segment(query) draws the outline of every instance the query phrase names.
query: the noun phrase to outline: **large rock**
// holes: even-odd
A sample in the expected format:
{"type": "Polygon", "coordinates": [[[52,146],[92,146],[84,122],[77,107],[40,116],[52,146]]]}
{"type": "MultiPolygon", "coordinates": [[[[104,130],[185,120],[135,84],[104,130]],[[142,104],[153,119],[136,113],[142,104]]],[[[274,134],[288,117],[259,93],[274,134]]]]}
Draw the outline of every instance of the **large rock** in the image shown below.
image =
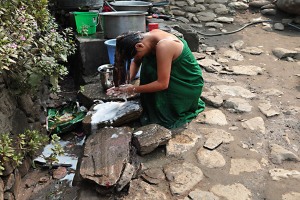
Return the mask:
{"type": "Polygon", "coordinates": [[[85,144],[84,153],[81,164],[80,169],[80,174],[83,179],[87,179],[92,181],[98,184],[98,185],[108,187],[116,185],[121,176],[125,166],[130,160],[130,149],[131,135],[132,129],[128,127],[124,127],[120,128],[104,128],[89,136],[85,144]]]}
{"type": "Polygon", "coordinates": [[[142,108],[139,102],[137,101],[128,101],[124,102],[111,102],[101,103],[96,105],[88,112],[83,121],[83,125],[84,131],[87,135],[94,132],[98,129],[107,126],[120,126],[139,118],[141,116],[142,112],[142,108]]]}
{"type": "Polygon", "coordinates": [[[172,135],[171,130],[167,129],[162,126],[155,124],[151,124],[138,128],[133,134],[133,144],[137,149],[137,150],[140,155],[144,155],[149,153],[151,152],[159,146],[167,143],[170,138],[171,140],[172,135]]]}
{"type": "Polygon", "coordinates": [[[299,15],[300,13],[300,1],[298,0],[277,0],[276,3],[276,4],[279,9],[291,14],[294,14],[299,15]]]}

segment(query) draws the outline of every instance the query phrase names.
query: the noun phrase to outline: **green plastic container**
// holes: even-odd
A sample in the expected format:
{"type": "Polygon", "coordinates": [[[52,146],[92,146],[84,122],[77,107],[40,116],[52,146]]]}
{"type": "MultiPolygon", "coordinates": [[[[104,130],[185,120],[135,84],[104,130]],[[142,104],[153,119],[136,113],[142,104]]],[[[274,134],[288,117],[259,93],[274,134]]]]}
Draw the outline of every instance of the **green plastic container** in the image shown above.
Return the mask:
{"type": "Polygon", "coordinates": [[[96,33],[96,29],[98,22],[98,12],[73,12],[75,19],[77,31],[78,34],[85,35],[91,35],[95,33],[96,33]]]}

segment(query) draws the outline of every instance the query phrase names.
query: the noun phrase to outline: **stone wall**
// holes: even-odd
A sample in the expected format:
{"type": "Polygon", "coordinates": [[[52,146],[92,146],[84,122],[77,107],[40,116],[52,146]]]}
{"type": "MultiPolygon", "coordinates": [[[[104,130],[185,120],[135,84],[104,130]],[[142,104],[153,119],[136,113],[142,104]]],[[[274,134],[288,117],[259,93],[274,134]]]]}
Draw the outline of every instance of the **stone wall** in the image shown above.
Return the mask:
{"type": "MultiPolygon", "coordinates": [[[[46,108],[41,105],[46,101],[42,98],[49,95],[44,95],[47,90],[45,90],[37,96],[41,96],[38,98],[28,94],[17,95],[6,86],[10,84],[5,75],[1,74],[0,77],[0,134],[6,133],[10,133],[14,136],[24,132],[24,130],[28,129],[35,130],[39,130],[43,135],[45,132],[45,128],[41,125],[45,124],[45,115],[43,111],[46,108]]],[[[5,169],[2,176],[0,178],[0,200],[5,199],[13,200],[18,194],[18,189],[21,182],[21,178],[27,174],[31,166],[32,158],[25,158],[21,166],[17,166],[13,163],[5,163],[5,169]]]]}

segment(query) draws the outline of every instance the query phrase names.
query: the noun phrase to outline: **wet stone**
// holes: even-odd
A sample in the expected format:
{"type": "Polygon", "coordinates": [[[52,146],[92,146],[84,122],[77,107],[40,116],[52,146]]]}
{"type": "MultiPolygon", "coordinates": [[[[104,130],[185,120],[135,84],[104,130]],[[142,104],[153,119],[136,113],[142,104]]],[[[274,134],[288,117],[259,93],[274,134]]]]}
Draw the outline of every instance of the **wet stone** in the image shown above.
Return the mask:
{"type": "Polygon", "coordinates": [[[209,168],[217,168],[225,166],[226,162],[223,156],[216,150],[211,151],[204,148],[200,148],[197,152],[196,157],[197,155],[198,162],[202,165],[209,168]]]}
{"type": "Polygon", "coordinates": [[[264,120],[260,117],[256,117],[251,119],[250,119],[246,121],[241,124],[244,128],[249,129],[253,131],[261,133],[261,134],[265,134],[265,129],[264,120]]]}
{"type": "Polygon", "coordinates": [[[141,176],[145,181],[151,184],[152,184],[156,185],[165,180],[165,174],[164,174],[162,169],[160,168],[152,168],[145,170],[141,176]]]}
{"type": "Polygon", "coordinates": [[[239,61],[245,60],[244,59],[243,55],[242,55],[236,51],[230,50],[226,50],[228,51],[225,51],[223,55],[225,56],[223,57],[226,57],[232,60],[239,61]]]}
{"type": "Polygon", "coordinates": [[[227,7],[223,4],[211,4],[208,6],[210,10],[211,9],[222,8],[226,8],[227,7]]]}
{"type": "Polygon", "coordinates": [[[198,15],[196,15],[199,20],[199,21],[204,22],[206,22],[213,21],[216,16],[217,15],[212,12],[203,11],[198,13],[196,14],[198,15]]]}
{"type": "Polygon", "coordinates": [[[103,128],[99,130],[95,133],[89,136],[85,143],[84,151],[83,156],[80,167],[80,174],[83,179],[87,179],[92,181],[101,186],[110,187],[115,185],[119,179],[126,164],[130,159],[130,149],[131,135],[132,129],[128,127],[122,127],[120,128],[103,128]]]}
{"type": "Polygon", "coordinates": [[[137,180],[133,180],[131,184],[131,187],[129,188],[128,195],[120,199],[125,200],[140,199],[140,200],[144,199],[151,200],[167,200],[171,199],[170,197],[166,195],[163,191],[161,191],[159,187],[156,187],[149,184],[139,179],[135,179],[137,180]]]}
{"type": "Polygon", "coordinates": [[[242,52],[247,53],[253,55],[259,55],[263,53],[263,49],[262,51],[260,48],[256,47],[244,47],[246,48],[239,50],[242,52]]]}
{"type": "Polygon", "coordinates": [[[277,30],[283,31],[284,29],[284,25],[281,23],[275,23],[274,25],[274,29],[277,30]]]}
{"type": "Polygon", "coordinates": [[[225,101],[223,105],[223,107],[227,108],[234,109],[234,112],[251,112],[252,108],[252,107],[248,101],[244,99],[240,98],[230,98],[226,100],[225,101]]]}
{"type": "Polygon", "coordinates": [[[249,99],[256,97],[256,95],[250,91],[240,86],[236,86],[222,85],[214,85],[216,86],[212,86],[211,88],[216,91],[220,91],[222,96],[230,95],[231,96],[238,96],[249,99]]]}
{"type": "MultiPolygon", "coordinates": [[[[110,101],[124,101],[124,96],[110,96],[106,95],[106,91],[105,91],[100,83],[100,79],[99,82],[95,83],[88,84],[84,85],[84,86],[83,90],[79,93],[78,94],[78,98],[81,103],[87,108],[90,108],[94,103],[94,101],[98,101],[101,100],[105,102],[110,101]]],[[[129,95],[127,96],[127,100],[130,100],[138,98],[139,95],[137,94],[132,94],[134,95],[129,95]]]]}
{"type": "Polygon", "coordinates": [[[297,51],[285,49],[283,48],[276,48],[272,50],[272,52],[277,58],[281,59],[289,57],[296,57],[299,53],[297,51]]]}
{"type": "Polygon", "coordinates": [[[196,13],[204,10],[203,9],[202,7],[190,7],[186,6],[188,7],[184,7],[184,10],[191,13],[196,13]]]}
{"type": "Polygon", "coordinates": [[[247,159],[241,158],[243,159],[231,159],[231,166],[229,174],[235,175],[239,175],[240,173],[247,172],[255,172],[261,169],[261,167],[258,161],[254,159],[247,159]]]}
{"type": "Polygon", "coordinates": [[[223,27],[223,24],[222,23],[214,22],[209,22],[205,23],[205,26],[208,27],[213,27],[219,29],[223,27]]]}
{"type": "Polygon", "coordinates": [[[129,184],[134,175],[136,170],[134,166],[129,163],[126,163],[125,167],[121,176],[117,184],[117,188],[116,186],[117,191],[121,191],[127,184],[129,184]]]}
{"type": "Polygon", "coordinates": [[[7,191],[11,189],[15,182],[15,177],[14,173],[9,174],[6,178],[5,176],[4,182],[5,188],[4,186],[4,191],[7,191]]]}
{"type": "Polygon", "coordinates": [[[219,197],[218,197],[211,192],[199,190],[200,189],[195,189],[195,190],[190,192],[188,196],[183,200],[219,200],[219,197]]]}
{"type": "Polygon", "coordinates": [[[288,107],[284,108],[283,113],[287,115],[294,115],[300,113],[300,107],[294,106],[286,106],[288,107]]]}
{"type": "Polygon", "coordinates": [[[234,140],[233,136],[229,133],[221,129],[209,128],[203,128],[202,130],[201,128],[201,133],[203,133],[207,139],[204,145],[204,147],[205,147],[212,150],[219,146],[219,145],[223,143],[227,143],[227,144],[234,140]]]}
{"type": "Polygon", "coordinates": [[[54,179],[60,179],[64,178],[67,174],[67,169],[64,167],[59,167],[53,171],[53,175],[52,175],[54,179]]]}
{"type": "Polygon", "coordinates": [[[4,195],[4,199],[7,200],[14,200],[15,199],[13,193],[11,192],[5,192],[4,195]]]}
{"type": "Polygon", "coordinates": [[[137,119],[141,116],[142,112],[142,108],[139,102],[137,101],[127,101],[125,102],[111,102],[101,103],[96,105],[92,107],[83,120],[83,126],[84,132],[88,135],[106,126],[120,126],[135,120],[136,119],[137,119]]]}
{"type": "Polygon", "coordinates": [[[271,89],[265,89],[261,91],[261,94],[263,94],[267,96],[280,96],[284,94],[283,92],[274,88],[269,88],[271,89]]]}
{"type": "Polygon", "coordinates": [[[209,92],[204,91],[201,95],[201,99],[208,105],[210,105],[216,108],[221,107],[223,103],[223,97],[220,95],[212,91],[207,91],[209,92]]]}
{"type": "Polygon", "coordinates": [[[30,188],[36,185],[37,184],[33,179],[27,178],[25,181],[25,186],[28,188],[30,188]]]}
{"type": "Polygon", "coordinates": [[[234,19],[235,18],[225,17],[218,17],[214,19],[214,21],[224,23],[233,23],[234,19]]]}
{"type": "Polygon", "coordinates": [[[243,47],[244,43],[244,41],[242,40],[238,40],[233,42],[229,45],[232,49],[236,50],[239,50],[243,47]]]}
{"type": "Polygon", "coordinates": [[[264,70],[263,68],[252,65],[237,65],[233,66],[225,67],[223,71],[219,72],[222,73],[227,74],[242,75],[253,76],[260,75],[262,74],[264,70]]]}
{"type": "Polygon", "coordinates": [[[244,10],[248,9],[249,5],[248,7],[248,4],[241,2],[232,2],[228,4],[229,7],[239,10],[244,10]]]}
{"type": "Polygon", "coordinates": [[[269,145],[271,152],[271,154],[270,159],[272,163],[276,164],[280,164],[284,161],[289,161],[300,162],[300,158],[295,154],[292,152],[287,150],[279,145],[275,144],[271,144],[269,145]]]}
{"type": "Polygon", "coordinates": [[[188,5],[186,1],[176,1],[175,4],[176,5],[180,7],[183,7],[188,5]]]}
{"type": "Polygon", "coordinates": [[[298,192],[288,192],[290,193],[286,193],[282,195],[282,199],[285,200],[296,200],[300,199],[300,193],[298,192]]]}
{"type": "MultiPolygon", "coordinates": [[[[215,11],[216,14],[221,15],[225,15],[229,13],[229,12],[228,8],[216,8],[215,11]]],[[[221,21],[217,20],[220,22],[223,22],[221,21]]]]}
{"type": "Polygon", "coordinates": [[[196,119],[196,122],[207,124],[221,125],[227,125],[228,123],[225,116],[222,111],[218,110],[215,109],[215,110],[206,111],[202,113],[199,114],[196,119]]]}
{"type": "Polygon", "coordinates": [[[144,155],[149,153],[156,149],[157,147],[161,145],[165,145],[172,136],[172,134],[170,130],[165,128],[164,127],[157,124],[151,124],[139,128],[134,131],[133,135],[133,139],[132,143],[134,147],[135,146],[137,150],[140,155],[144,155]]]}
{"type": "Polygon", "coordinates": [[[204,68],[207,72],[211,72],[212,73],[221,71],[223,67],[222,66],[222,65],[215,61],[215,60],[207,58],[200,60],[198,60],[198,64],[204,68]]]}
{"type": "Polygon", "coordinates": [[[276,110],[275,110],[269,101],[266,101],[259,103],[258,107],[261,112],[267,117],[271,117],[281,114],[276,110]]]}
{"type": "Polygon", "coordinates": [[[275,168],[270,170],[269,169],[269,173],[272,179],[272,180],[279,181],[283,179],[295,179],[300,180],[300,171],[294,170],[287,170],[279,168],[275,168]]]}
{"type": "Polygon", "coordinates": [[[260,11],[262,12],[261,13],[264,15],[276,15],[277,11],[274,9],[264,9],[260,11]]]}
{"type": "Polygon", "coordinates": [[[212,187],[210,191],[217,195],[218,196],[226,198],[224,199],[237,200],[251,200],[252,195],[250,190],[248,189],[243,185],[239,183],[235,183],[231,185],[223,185],[219,184],[212,187]]]}
{"type": "Polygon", "coordinates": [[[264,0],[256,0],[251,2],[250,1],[249,6],[257,8],[261,8],[263,6],[270,4],[270,1],[264,0]]]}
{"type": "Polygon", "coordinates": [[[185,12],[180,10],[172,10],[172,13],[176,16],[184,16],[185,14],[185,12]]]}
{"type": "Polygon", "coordinates": [[[15,168],[14,172],[15,180],[13,185],[11,189],[10,190],[13,194],[16,198],[17,197],[19,193],[20,189],[21,181],[21,176],[17,168],[16,170],[15,168]]]}
{"type": "Polygon", "coordinates": [[[194,147],[198,140],[201,136],[197,134],[190,130],[186,129],[181,132],[182,133],[177,134],[174,138],[170,139],[168,143],[166,148],[167,156],[178,156],[185,152],[189,151],[190,150],[194,147]]]}
{"type": "Polygon", "coordinates": [[[170,189],[172,194],[175,195],[181,195],[189,191],[190,190],[203,179],[203,174],[200,168],[190,163],[171,163],[164,168],[164,171],[168,180],[170,183],[170,189]]]}

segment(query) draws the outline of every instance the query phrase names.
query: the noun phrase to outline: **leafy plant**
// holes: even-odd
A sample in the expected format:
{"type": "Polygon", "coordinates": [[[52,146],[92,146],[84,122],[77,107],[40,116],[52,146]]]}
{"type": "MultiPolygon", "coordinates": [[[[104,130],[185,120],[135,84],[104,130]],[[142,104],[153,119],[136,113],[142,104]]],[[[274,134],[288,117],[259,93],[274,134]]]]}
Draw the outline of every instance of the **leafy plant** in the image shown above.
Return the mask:
{"type": "Polygon", "coordinates": [[[42,155],[44,159],[45,159],[47,164],[52,168],[53,164],[58,162],[57,156],[63,155],[64,154],[64,150],[62,146],[61,146],[59,142],[60,138],[60,137],[55,134],[54,134],[51,136],[52,140],[51,138],[51,143],[53,146],[53,148],[51,148],[52,152],[49,156],[42,155]]]}
{"type": "Polygon", "coordinates": [[[22,134],[18,135],[17,137],[13,139],[10,135],[11,134],[7,133],[0,134],[0,174],[1,176],[3,170],[5,170],[3,165],[7,162],[12,162],[16,164],[18,166],[23,163],[22,162],[23,158],[27,155],[29,156],[33,156],[36,151],[40,148],[47,142],[48,142],[48,137],[41,134],[37,131],[36,130],[30,131],[32,130],[27,130],[22,134]]]}
{"type": "MultiPolygon", "coordinates": [[[[30,156],[30,157],[34,156],[39,149],[47,144],[49,140],[48,136],[40,134],[40,132],[35,130],[27,130],[22,134],[18,135],[16,138],[12,138],[9,133],[0,134],[0,176],[5,169],[5,163],[12,162],[19,166],[22,162],[25,156],[30,156]]],[[[60,138],[55,134],[51,135],[51,143],[53,146],[52,151],[54,152],[49,156],[43,156],[47,164],[51,165],[57,161],[57,156],[64,153],[63,147],[59,143],[60,138]]]]}
{"type": "Polygon", "coordinates": [[[0,1],[0,73],[4,73],[13,80],[14,85],[10,85],[10,87],[14,87],[15,91],[21,91],[15,89],[36,89],[45,78],[48,79],[53,76],[61,78],[68,73],[67,69],[65,65],[67,62],[67,57],[75,52],[75,44],[73,38],[73,31],[69,28],[62,30],[61,31],[47,8],[48,4],[48,0],[37,0],[33,1],[25,0],[17,0],[7,1],[0,1]]]}

